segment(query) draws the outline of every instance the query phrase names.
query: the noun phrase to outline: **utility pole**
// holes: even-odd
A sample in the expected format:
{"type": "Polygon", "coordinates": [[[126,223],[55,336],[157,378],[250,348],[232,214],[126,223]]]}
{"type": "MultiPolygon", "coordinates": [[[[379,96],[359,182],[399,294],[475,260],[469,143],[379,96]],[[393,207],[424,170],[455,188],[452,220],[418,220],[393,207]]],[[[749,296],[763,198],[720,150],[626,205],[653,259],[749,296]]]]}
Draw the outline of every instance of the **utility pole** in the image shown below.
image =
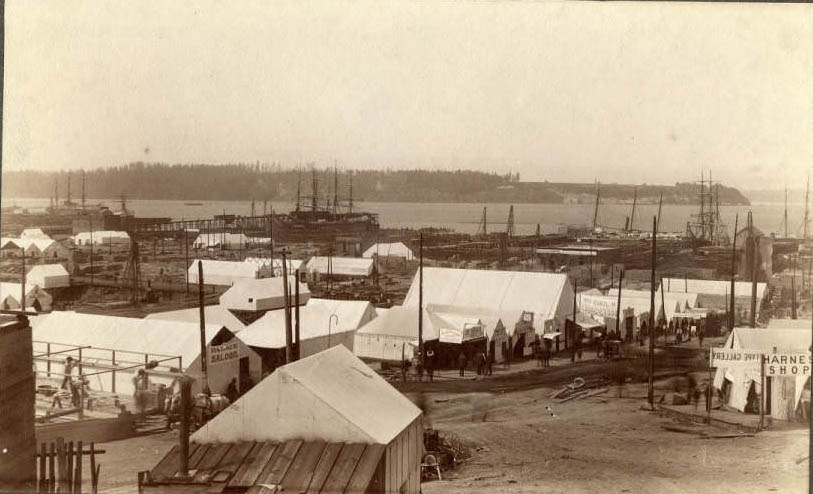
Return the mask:
{"type": "Polygon", "coordinates": [[[21,304],[20,309],[24,314],[26,311],[26,278],[25,255],[25,249],[21,247],[22,254],[21,258],[22,260],[22,268],[21,291],[21,304]]]}
{"type": "Polygon", "coordinates": [[[205,326],[204,293],[204,280],[202,260],[199,260],[198,265],[198,280],[199,302],[200,337],[201,355],[201,368],[203,375],[203,392],[208,395],[211,395],[208,382],[208,360],[206,344],[205,326]]]}
{"type": "Polygon", "coordinates": [[[650,304],[649,348],[649,368],[648,391],[648,401],[651,408],[654,409],[654,350],[655,318],[654,312],[655,310],[655,293],[654,289],[656,281],[656,245],[657,217],[653,217],[652,257],[651,276],[650,304]]]}
{"type": "Polygon", "coordinates": [[[286,257],[287,255],[287,250],[282,250],[282,262],[283,276],[282,280],[283,284],[283,289],[285,304],[285,310],[284,314],[285,318],[286,354],[286,364],[293,361],[292,346],[291,322],[289,306],[290,301],[289,298],[288,282],[286,257]]]}
{"type": "MultiPolygon", "coordinates": [[[[575,362],[575,353],[576,345],[575,341],[576,337],[577,315],[577,281],[574,281],[574,286],[573,309],[573,317],[571,329],[573,333],[573,337],[571,342],[571,346],[573,346],[573,350],[571,353],[571,362],[575,362]]],[[[568,332],[566,327],[566,341],[568,332]]],[[[566,345],[567,348],[567,342],[566,345]]]]}
{"type": "Polygon", "coordinates": [[[622,285],[624,270],[622,266],[619,271],[619,276],[618,295],[617,300],[616,323],[616,337],[620,338],[620,328],[621,306],[621,297],[622,285]]]}
{"type": "Polygon", "coordinates": [[[296,351],[295,352],[295,359],[298,360],[301,358],[300,333],[300,316],[299,312],[300,308],[300,292],[299,281],[300,277],[299,272],[299,267],[295,272],[295,305],[294,311],[295,313],[295,333],[294,338],[296,351]]]}
{"type": "Polygon", "coordinates": [[[91,286],[93,286],[94,277],[93,270],[94,272],[93,265],[93,234],[92,219],[92,215],[88,216],[89,225],[90,255],[89,254],[90,266],[90,274],[91,286]]]}
{"type": "Polygon", "coordinates": [[[600,187],[598,182],[596,182],[596,197],[594,213],[593,222],[593,231],[595,231],[598,225],[597,220],[600,201],[600,187]]]}
{"type": "Polygon", "coordinates": [[[755,236],[753,239],[752,273],[752,282],[751,305],[750,323],[752,328],[756,328],[756,317],[757,295],[758,260],[759,252],[759,237],[755,236]]]}
{"type": "Polygon", "coordinates": [[[736,251],[738,220],[738,212],[735,216],[735,223],[733,244],[731,274],[731,287],[730,292],[731,296],[730,300],[729,319],[729,329],[733,329],[735,324],[735,289],[736,267],[737,251],[736,251]]]}
{"type": "Polygon", "coordinates": [[[806,241],[808,238],[809,209],[809,172],[807,178],[807,182],[805,198],[805,213],[804,211],[803,239],[806,241]]]}
{"type": "Polygon", "coordinates": [[[189,268],[188,235],[187,237],[188,231],[186,225],[184,225],[184,239],[185,255],[186,277],[186,294],[189,295],[189,274],[188,270],[189,268]]]}
{"type": "Polygon", "coordinates": [[[419,243],[419,297],[418,320],[418,351],[421,364],[423,361],[423,234],[420,232],[419,243]]]}
{"type": "Polygon", "coordinates": [[[796,264],[797,254],[794,254],[792,258],[793,258],[793,273],[791,287],[791,299],[792,297],[791,305],[791,309],[792,319],[797,319],[796,304],[796,293],[795,286],[796,268],[796,264]]]}

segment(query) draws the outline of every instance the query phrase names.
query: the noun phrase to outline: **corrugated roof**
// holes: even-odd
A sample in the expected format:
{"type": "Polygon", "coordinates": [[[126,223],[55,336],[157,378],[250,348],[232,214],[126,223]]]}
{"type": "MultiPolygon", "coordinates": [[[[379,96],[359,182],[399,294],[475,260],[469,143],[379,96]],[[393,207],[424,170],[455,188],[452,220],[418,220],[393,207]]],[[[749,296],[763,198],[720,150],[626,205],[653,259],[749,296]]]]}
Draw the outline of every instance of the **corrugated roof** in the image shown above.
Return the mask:
{"type": "MultiPolygon", "coordinates": [[[[327,335],[329,331],[333,334],[356,330],[364,323],[365,316],[375,309],[369,301],[353,301],[310,298],[307,303],[299,308],[300,322],[300,336],[301,340],[319,337],[327,335]],[[335,317],[331,325],[330,321],[332,313],[337,315],[338,323],[335,317]]],[[[283,309],[268,312],[250,325],[239,334],[239,338],[247,345],[263,348],[281,348],[285,346],[285,318],[283,309]]]]}
{"type": "MultiPolygon", "coordinates": [[[[200,353],[200,331],[198,323],[121,317],[80,313],[69,311],[56,311],[30,319],[34,340],[68,344],[79,346],[88,345],[94,347],[177,356],[181,356],[185,365],[189,365],[200,353]]],[[[208,344],[224,326],[207,323],[205,329],[206,340],[208,344]]]]}
{"type": "MultiPolygon", "coordinates": [[[[202,482],[219,474],[228,492],[246,492],[251,486],[270,485],[277,486],[282,492],[305,493],[340,493],[381,492],[385,486],[370,486],[386,449],[384,445],[377,444],[331,443],[320,441],[304,441],[296,439],[283,442],[260,441],[256,442],[209,444],[190,443],[188,453],[188,467],[196,473],[191,482],[202,482]]],[[[179,448],[176,444],[150,472],[150,483],[159,483],[169,481],[174,485],[184,485],[176,477],[178,469],[179,448]]]]}
{"type": "MultiPolygon", "coordinates": [[[[536,313],[536,317],[552,317],[555,313],[568,280],[566,274],[442,268],[431,267],[423,269],[424,283],[424,304],[430,304],[476,308],[498,311],[523,310],[536,313]]],[[[418,305],[418,276],[416,273],[403,305],[408,306],[418,305]]]]}
{"type": "Polygon", "coordinates": [[[358,442],[368,444],[388,444],[422,414],[421,410],[343,346],[339,345],[319,353],[280,367],[192,435],[193,440],[204,443],[246,441],[287,441],[292,439],[319,440],[334,442],[358,442]]]}
{"type": "Polygon", "coordinates": [[[306,269],[310,272],[316,271],[324,275],[328,273],[328,259],[330,259],[332,274],[342,276],[354,276],[365,277],[372,274],[374,263],[372,259],[364,258],[332,257],[314,256],[307,262],[306,269]]]}

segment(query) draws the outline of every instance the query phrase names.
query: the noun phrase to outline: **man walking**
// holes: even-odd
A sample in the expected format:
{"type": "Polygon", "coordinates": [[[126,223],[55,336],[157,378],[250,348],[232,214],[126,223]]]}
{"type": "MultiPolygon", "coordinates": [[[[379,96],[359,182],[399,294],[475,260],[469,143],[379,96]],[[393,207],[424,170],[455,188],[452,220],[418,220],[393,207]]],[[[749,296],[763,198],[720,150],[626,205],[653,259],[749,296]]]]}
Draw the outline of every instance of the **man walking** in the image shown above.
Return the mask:
{"type": "Polygon", "coordinates": [[[467,361],[467,359],[465,354],[461,349],[461,351],[458,357],[458,361],[459,375],[460,377],[464,377],[464,373],[467,361]]]}

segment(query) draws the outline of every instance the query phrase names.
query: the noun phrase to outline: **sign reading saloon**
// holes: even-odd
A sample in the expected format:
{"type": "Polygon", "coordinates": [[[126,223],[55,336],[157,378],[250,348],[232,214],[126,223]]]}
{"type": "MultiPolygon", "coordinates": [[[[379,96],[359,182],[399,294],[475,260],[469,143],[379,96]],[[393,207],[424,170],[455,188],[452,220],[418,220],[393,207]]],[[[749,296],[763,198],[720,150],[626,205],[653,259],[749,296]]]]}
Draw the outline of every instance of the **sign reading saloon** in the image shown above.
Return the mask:
{"type": "Polygon", "coordinates": [[[231,341],[220,345],[214,345],[209,347],[209,361],[211,365],[226,363],[239,359],[239,349],[237,341],[231,341]]]}
{"type": "Polygon", "coordinates": [[[766,354],[764,358],[765,366],[765,376],[794,376],[811,375],[811,359],[809,354],[766,354]]]}
{"type": "Polygon", "coordinates": [[[759,365],[762,357],[761,353],[752,351],[718,348],[712,348],[710,351],[710,367],[723,368],[732,367],[740,365],[759,365]]]}

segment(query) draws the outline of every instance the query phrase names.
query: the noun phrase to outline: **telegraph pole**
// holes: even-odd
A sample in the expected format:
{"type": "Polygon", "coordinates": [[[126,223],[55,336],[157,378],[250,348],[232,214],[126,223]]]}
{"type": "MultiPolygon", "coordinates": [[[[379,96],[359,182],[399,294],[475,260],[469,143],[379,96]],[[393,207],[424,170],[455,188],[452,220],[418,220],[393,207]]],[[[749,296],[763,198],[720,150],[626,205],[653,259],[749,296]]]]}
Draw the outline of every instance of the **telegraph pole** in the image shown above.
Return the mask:
{"type": "Polygon", "coordinates": [[[291,322],[289,306],[289,294],[286,257],[288,251],[284,250],[282,251],[283,289],[285,304],[284,314],[285,318],[285,328],[286,350],[286,364],[293,361],[292,348],[292,339],[291,322]]]}
{"type": "Polygon", "coordinates": [[[420,232],[419,243],[419,298],[418,321],[418,352],[422,363],[423,361],[423,234],[420,232]]]}
{"type": "Polygon", "coordinates": [[[203,375],[203,392],[208,395],[211,394],[208,383],[208,359],[206,346],[205,323],[204,296],[204,284],[202,260],[199,260],[198,267],[199,308],[200,330],[201,360],[201,368],[203,375]]]}
{"type": "Polygon", "coordinates": [[[733,244],[732,257],[730,295],[731,293],[729,313],[729,329],[733,329],[735,324],[735,288],[736,266],[736,260],[737,256],[736,247],[737,238],[738,216],[738,212],[735,216],[735,223],[733,244]]]}
{"type": "Polygon", "coordinates": [[[656,244],[657,222],[657,217],[653,217],[652,257],[651,270],[650,308],[649,344],[649,368],[648,391],[648,400],[650,407],[654,409],[654,333],[655,317],[654,313],[655,309],[655,293],[654,289],[656,281],[656,244]]]}

